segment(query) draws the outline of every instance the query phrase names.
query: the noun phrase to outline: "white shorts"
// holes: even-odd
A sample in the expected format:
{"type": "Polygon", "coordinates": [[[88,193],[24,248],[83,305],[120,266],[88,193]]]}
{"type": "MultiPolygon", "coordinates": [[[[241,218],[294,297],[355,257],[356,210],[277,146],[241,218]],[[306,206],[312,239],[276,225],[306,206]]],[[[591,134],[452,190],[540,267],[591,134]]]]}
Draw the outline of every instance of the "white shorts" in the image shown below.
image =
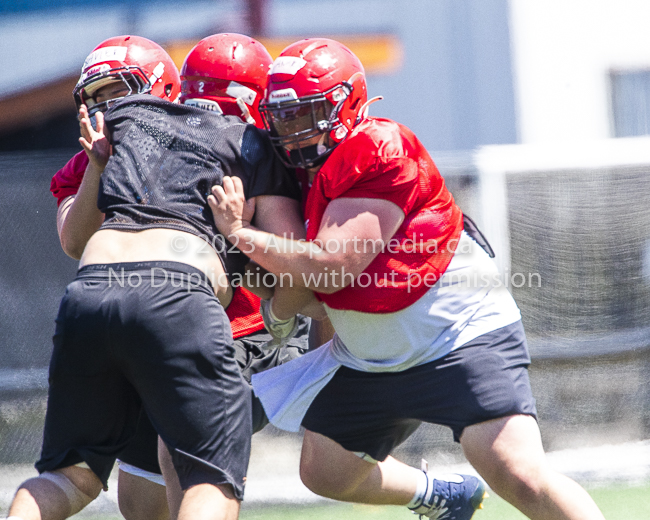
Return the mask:
{"type": "Polygon", "coordinates": [[[162,475],[144,470],[132,465],[126,463],[118,459],[117,462],[118,462],[119,470],[132,475],[143,478],[158,485],[165,486],[165,482],[162,475]]]}

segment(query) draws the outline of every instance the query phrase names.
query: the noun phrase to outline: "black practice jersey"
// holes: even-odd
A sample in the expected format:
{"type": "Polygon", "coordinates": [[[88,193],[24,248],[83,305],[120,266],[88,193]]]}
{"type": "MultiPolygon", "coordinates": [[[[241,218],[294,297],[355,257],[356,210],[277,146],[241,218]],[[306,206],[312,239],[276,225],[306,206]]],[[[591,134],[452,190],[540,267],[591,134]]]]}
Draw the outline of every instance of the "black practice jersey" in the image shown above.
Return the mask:
{"type": "Polygon", "coordinates": [[[224,176],[238,176],[242,181],[247,198],[263,195],[277,195],[300,199],[300,192],[294,175],[285,168],[275,154],[270,141],[264,132],[234,116],[224,116],[194,107],[170,103],[150,95],[128,96],[106,112],[105,119],[113,148],[113,153],[101,178],[97,207],[107,215],[101,229],[115,229],[133,231],[156,228],[167,228],[185,231],[201,237],[212,244],[221,257],[228,273],[241,272],[247,260],[243,254],[226,254],[231,247],[215,227],[207,199],[213,185],[221,184],[224,176]]]}

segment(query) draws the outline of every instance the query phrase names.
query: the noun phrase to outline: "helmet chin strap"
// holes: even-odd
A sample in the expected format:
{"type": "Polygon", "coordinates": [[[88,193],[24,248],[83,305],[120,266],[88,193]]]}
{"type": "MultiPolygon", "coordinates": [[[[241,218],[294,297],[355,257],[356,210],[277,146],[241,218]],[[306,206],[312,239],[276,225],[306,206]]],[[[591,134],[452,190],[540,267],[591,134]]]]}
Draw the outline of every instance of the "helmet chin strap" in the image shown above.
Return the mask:
{"type": "Polygon", "coordinates": [[[363,119],[368,116],[369,106],[373,103],[378,101],[383,100],[383,96],[376,96],[366,101],[359,110],[358,114],[359,114],[356,124],[357,124],[363,119]]]}
{"type": "Polygon", "coordinates": [[[328,149],[324,146],[322,137],[318,143],[304,147],[294,149],[289,151],[291,163],[299,167],[306,168],[310,168],[319,166],[323,164],[333,149],[334,148],[328,149]]]}
{"type": "Polygon", "coordinates": [[[245,102],[241,97],[237,97],[236,102],[242,113],[242,116],[248,124],[255,124],[256,122],[252,116],[248,107],[245,102]]]}
{"type": "Polygon", "coordinates": [[[325,142],[330,132],[324,132],[321,136],[318,142],[315,144],[298,149],[290,151],[290,156],[293,163],[299,162],[301,167],[309,168],[321,166],[336,146],[328,147],[326,146],[325,142]]]}
{"type": "Polygon", "coordinates": [[[327,134],[323,133],[321,137],[316,145],[316,151],[319,156],[327,152],[327,148],[325,144],[325,141],[327,134]]]}

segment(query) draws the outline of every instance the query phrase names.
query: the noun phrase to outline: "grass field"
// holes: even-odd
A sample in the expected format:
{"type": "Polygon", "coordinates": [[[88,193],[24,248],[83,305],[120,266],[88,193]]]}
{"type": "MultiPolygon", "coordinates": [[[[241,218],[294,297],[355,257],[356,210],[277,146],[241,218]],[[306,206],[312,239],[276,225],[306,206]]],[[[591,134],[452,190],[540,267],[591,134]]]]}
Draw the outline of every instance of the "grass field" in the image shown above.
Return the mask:
{"type": "MultiPolygon", "coordinates": [[[[338,520],[342,519],[359,520],[411,520],[415,517],[402,507],[385,507],[342,504],[300,507],[270,507],[245,509],[240,516],[241,520],[338,520]]],[[[615,487],[590,490],[590,493],[603,512],[607,520],[648,520],[650,516],[650,485],[635,487],[615,487]]],[[[485,508],[476,513],[473,520],[521,520],[527,518],[505,502],[492,494],[485,502],[485,508]]]]}
{"type": "MultiPolygon", "coordinates": [[[[333,504],[329,505],[283,506],[245,507],[240,516],[241,520],[412,520],[416,518],[403,507],[387,506],[370,506],[346,504],[333,504]]],[[[632,487],[618,487],[591,489],[590,493],[603,512],[607,520],[648,520],[650,516],[650,485],[632,487]]],[[[472,520],[522,520],[527,518],[498,497],[492,495],[486,501],[484,509],[477,512],[472,520]]],[[[94,517],[93,520],[120,520],[120,517],[94,517]]]]}

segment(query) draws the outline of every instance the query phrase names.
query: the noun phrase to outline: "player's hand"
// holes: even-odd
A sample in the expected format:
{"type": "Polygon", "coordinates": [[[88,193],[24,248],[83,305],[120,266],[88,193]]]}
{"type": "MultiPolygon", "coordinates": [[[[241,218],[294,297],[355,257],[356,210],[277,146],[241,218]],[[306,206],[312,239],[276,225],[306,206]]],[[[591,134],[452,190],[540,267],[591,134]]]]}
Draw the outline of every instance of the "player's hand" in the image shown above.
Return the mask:
{"type": "Polygon", "coordinates": [[[90,162],[100,170],[104,169],[111,154],[111,146],[104,124],[104,115],[101,111],[95,113],[96,125],[96,131],[93,127],[89,116],[87,107],[83,104],[79,111],[79,119],[81,136],[79,140],[88,157],[90,162]]]}
{"type": "Polygon", "coordinates": [[[254,198],[247,201],[244,194],[243,185],[239,177],[223,177],[222,185],[216,185],[212,187],[212,194],[208,196],[208,202],[212,211],[215,223],[220,232],[226,237],[233,235],[242,228],[249,227],[255,211],[255,202],[254,198]]]}

